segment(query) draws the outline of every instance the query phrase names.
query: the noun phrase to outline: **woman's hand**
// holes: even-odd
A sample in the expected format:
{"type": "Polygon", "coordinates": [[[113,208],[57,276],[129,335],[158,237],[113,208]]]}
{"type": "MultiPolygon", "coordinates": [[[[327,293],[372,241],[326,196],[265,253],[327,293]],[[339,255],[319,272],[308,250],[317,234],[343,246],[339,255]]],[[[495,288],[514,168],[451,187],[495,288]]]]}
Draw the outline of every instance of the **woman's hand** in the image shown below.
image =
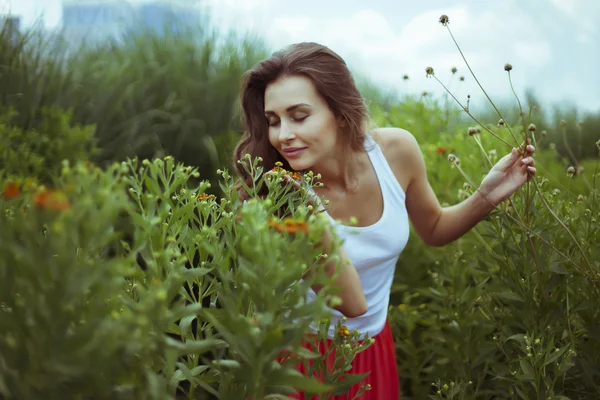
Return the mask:
{"type": "MultiPolygon", "coordinates": [[[[337,248],[337,253],[341,262],[341,272],[334,281],[333,286],[339,288],[340,292],[337,295],[341,301],[341,304],[331,306],[348,318],[356,318],[366,313],[368,309],[368,305],[360,279],[356,270],[348,256],[343,246],[337,248]]],[[[291,183],[293,187],[307,197],[307,205],[314,207],[312,213],[319,213],[325,210],[322,202],[316,193],[305,185],[300,180],[296,180],[288,174],[283,174],[282,177],[286,182],[291,183]]],[[[320,242],[314,245],[322,248],[324,254],[329,254],[333,246],[334,238],[332,231],[334,228],[331,224],[324,232],[320,242]]],[[[339,263],[335,260],[329,261],[322,259],[316,262],[324,262],[327,275],[331,278],[335,274],[339,263]]],[[[317,293],[322,289],[322,286],[315,284],[310,287],[317,293]]],[[[303,278],[310,276],[311,269],[309,268],[303,278]]],[[[271,174],[274,172],[270,171],[265,174],[271,174]]]]}
{"type": "Polygon", "coordinates": [[[492,168],[481,184],[478,191],[482,195],[495,206],[509,197],[521,187],[525,183],[534,177],[536,172],[535,163],[533,156],[535,149],[528,140],[525,155],[521,154],[518,149],[513,148],[511,152],[498,161],[492,168]]]}

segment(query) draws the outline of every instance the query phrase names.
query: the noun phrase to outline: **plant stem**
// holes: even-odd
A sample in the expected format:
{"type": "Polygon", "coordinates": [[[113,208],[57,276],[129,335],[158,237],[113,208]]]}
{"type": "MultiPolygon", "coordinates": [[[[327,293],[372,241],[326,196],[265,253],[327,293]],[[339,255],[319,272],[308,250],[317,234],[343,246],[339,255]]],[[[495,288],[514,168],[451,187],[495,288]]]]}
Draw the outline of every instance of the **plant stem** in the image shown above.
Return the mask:
{"type": "Polygon", "coordinates": [[[495,105],[483,87],[478,80],[476,76],[472,70],[461,49],[453,35],[447,23],[445,25],[450,35],[462,57],[465,63],[471,74],[484,94],[487,98],[495,110],[504,121],[506,125],[514,140],[518,143],[518,141],[504,118],[502,114],[495,105]]]}
{"type": "MultiPolygon", "coordinates": [[[[461,102],[456,98],[438,78],[434,75],[433,74],[434,79],[440,83],[443,87],[470,117],[485,130],[493,136],[504,143],[508,146],[512,148],[513,147],[515,147],[497,135],[485,126],[475,117],[471,114],[467,107],[463,106],[461,102]]],[[[518,142],[516,139],[515,137],[515,141],[518,142]]]]}

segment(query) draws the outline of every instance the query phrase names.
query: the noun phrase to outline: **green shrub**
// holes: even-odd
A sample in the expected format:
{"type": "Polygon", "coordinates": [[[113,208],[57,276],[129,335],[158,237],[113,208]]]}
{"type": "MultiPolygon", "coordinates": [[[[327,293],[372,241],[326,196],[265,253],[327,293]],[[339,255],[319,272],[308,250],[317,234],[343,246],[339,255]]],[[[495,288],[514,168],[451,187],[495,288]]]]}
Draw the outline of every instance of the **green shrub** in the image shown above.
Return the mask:
{"type": "Polygon", "coordinates": [[[78,161],[87,161],[93,156],[96,148],[94,144],[94,127],[73,126],[71,115],[54,108],[41,110],[42,119],[38,127],[25,131],[13,122],[19,117],[14,111],[0,114],[0,179],[5,181],[10,178],[20,180],[28,179],[44,184],[51,184],[54,177],[60,173],[63,161],[74,163],[78,161]]]}
{"type": "Polygon", "coordinates": [[[36,27],[15,38],[11,32],[0,31],[0,105],[17,110],[14,125],[26,131],[38,128],[45,118],[42,111],[50,106],[72,111],[73,123],[95,126],[98,151],[91,160],[100,165],[136,157],[142,159],[171,155],[187,165],[198,166],[206,179],[219,179],[213,172],[228,160],[232,151],[228,138],[237,126],[235,121],[241,74],[266,55],[264,45],[257,38],[211,31],[208,27],[192,26],[175,32],[136,28],[122,39],[103,42],[93,46],[84,44],[77,48],[60,34],[49,34],[36,27]]]}
{"type": "MultiPolygon", "coordinates": [[[[598,180],[600,158],[580,160],[580,168],[576,168],[551,146],[541,150],[536,151],[537,177],[496,209],[472,231],[459,240],[443,248],[428,248],[417,240],[410,241],[400,260],[390,307],[390,317],[398,351],[399,372],[404,395],[418,398],[493,399],[595,399],[600,393],[600,359],[597,298],[600,290],[600,223],[598,180]]],[[[431,184],[444,205],[454,204],[470,196],[494,163],[511,149],[530,138],[534,144],[542,137],[525,112],[520,122],[497,126],[498,118],[506,119],[501,113],[492,121],[480,119],[461,103],[458,107],[474,119],[481,133],[470,136],[465,125],[450,131],[443,131],[445,108],[417,102],[402,104],[393,112],[376,114],[378,124],[408,127],[420,141],[431,184]]]]}
{"type": "MultiPolygon", "coordinates": [[[[204,192],[210,185],[206,180],[194,185],[198,170],[175,163],[172,157],[139,163],[135,160],[113,166],[104,171],[79,163],[73,166],[66,161],[52,188],[40,188],[6,196],[0,202],[4,211],[0,219],[0,394],[6,398],[173,398],[177,393],[188,398],[211,395],[229,399],[262,398],[266,395],[291,393],[293,387],[328,396],[348,390],[349,385],[361,379],[346,372],[355,354],[370,345],[370,339],[354,333],[336,337],[334,345],[338,361],[334,370],[323,369],[324,358],[302,348],[310,323],[320,327],[317,337],[323,340],[329,326],[327,306],[336,297],[328,279],[315,261],[322,257],[322,249],[314,246],[330,223],[321,215],[313,215],[296,192],[280,184],[281,178],[268,181],[269,197],[263,200],[255,198],[240,208],[228,171],[221,171],[224,197],[218,199],[204,192]],[[271,220],[284,204],[294,204],[290,218],[304,228],[294,232],[281,228],[271,220]],[[310,361],[321,380],[301,376],[294,365],[310,361]],[[304,303],[306,288],[315,283],[326,285],[313,302],[304,303]],[[302,279],[308,265],[313,274],[302,279]]],[[[258,185],[265,180],[258,162],[247,160],[258,185]]],[[[327,259],[335,260],[335,248],[327,259]]]]}

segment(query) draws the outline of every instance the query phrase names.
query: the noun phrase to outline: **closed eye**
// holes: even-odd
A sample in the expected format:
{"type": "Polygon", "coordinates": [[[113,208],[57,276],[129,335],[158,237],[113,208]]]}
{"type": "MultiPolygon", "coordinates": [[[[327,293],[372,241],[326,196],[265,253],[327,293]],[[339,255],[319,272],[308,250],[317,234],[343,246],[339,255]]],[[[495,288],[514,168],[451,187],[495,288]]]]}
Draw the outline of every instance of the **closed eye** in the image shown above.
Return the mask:
{"type": "MultiPolygon", "coordinates": [[[[280,121],[281,120],[268,120],[268,126],[270,127],[274,127],[279,125],[280,121]]],[[[291,118],[294,122],[299,123],[303,122],[308,116],[302,116],[304,117],[295,118],[291,118]]]]}
{"type": "Polygon", "coordinates": [[[302,116],[304,117],[296,118],[291,118],[296,122],[300,122],[304,121],[307,117],[308,116],[302,116]]]}

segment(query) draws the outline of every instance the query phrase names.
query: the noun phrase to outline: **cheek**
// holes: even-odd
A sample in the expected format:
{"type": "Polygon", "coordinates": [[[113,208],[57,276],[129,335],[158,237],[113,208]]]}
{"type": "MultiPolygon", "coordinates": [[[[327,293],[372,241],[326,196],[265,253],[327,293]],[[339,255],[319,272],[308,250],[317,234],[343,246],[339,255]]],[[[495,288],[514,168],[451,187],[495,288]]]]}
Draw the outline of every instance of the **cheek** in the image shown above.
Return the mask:
{"type": "Polygon", "coordinates": [[[273,129],[269,129],[268,132],[268,137],[270,144],[276,148],[278,148],[277,134],[275,130],[273,129]]]}

